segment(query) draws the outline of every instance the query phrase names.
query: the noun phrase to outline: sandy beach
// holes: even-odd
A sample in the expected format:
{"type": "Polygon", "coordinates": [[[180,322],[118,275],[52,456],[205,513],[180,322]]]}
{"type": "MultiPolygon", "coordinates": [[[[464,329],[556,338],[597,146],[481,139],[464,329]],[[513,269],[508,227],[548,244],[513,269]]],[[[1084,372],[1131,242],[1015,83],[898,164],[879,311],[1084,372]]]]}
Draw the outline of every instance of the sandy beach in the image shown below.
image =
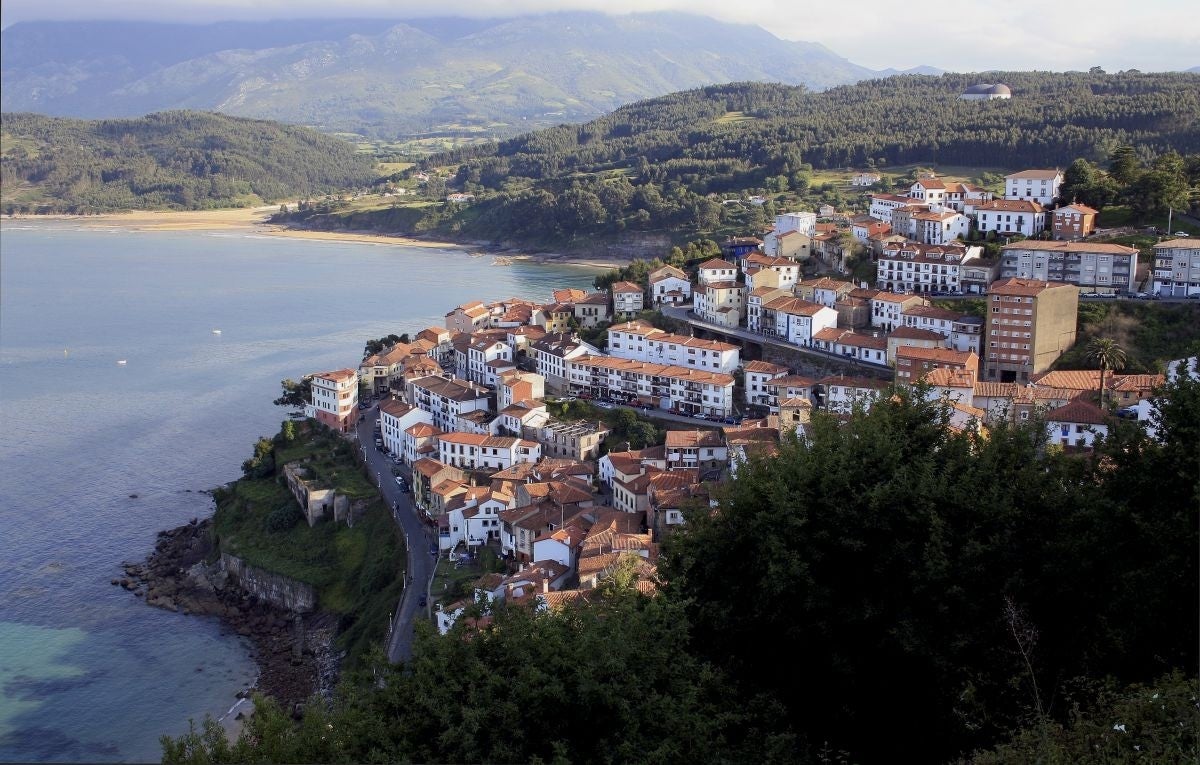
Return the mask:
{"type": "Polygon", "coordinates": [[[267,223],[267,219],[278,210],[278,205],[249,208],[189,211],[138,211],[97,215],[39,215],[5,216],[0,220],[0,226],[25,222],[56,221],[67,222],[84,228],[141,231],[242,231],[255,234],[303,239],[382,245],[460,250],[473,255],[495,254],[497,265],[508,265],[515,262],[570,265],[602,269],[620,268],[625,262],[617,259],[544,252],[533,253],[491,249],[481,245],[473,245],[359,231],[316,231],[290,228],[267,223]]]}

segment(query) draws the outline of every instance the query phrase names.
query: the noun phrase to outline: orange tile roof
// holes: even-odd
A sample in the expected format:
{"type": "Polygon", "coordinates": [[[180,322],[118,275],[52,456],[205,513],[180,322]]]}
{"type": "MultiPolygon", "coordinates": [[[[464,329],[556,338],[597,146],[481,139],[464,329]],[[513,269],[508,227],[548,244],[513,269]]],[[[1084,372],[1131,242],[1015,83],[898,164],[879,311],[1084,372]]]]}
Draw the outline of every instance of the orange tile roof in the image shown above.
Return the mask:
{"type": "Polygon", "coordinates": [[[765,361],[757,360],[747,362],[744,366],[744,371],[749,372],[773,374],[784,374],[788,372],[788,368],[765,361]]]}
{"type": "Polygon", "coordinates": [[[916,346],[902,346],[896,349],[897,359],[904,358],[960,365],[966,365],[972,363],[972,356],[977,361],[977,356],[971,351],[959,351],[942,347],[928,348],[916,346]]]}
{"type": "Polygon", "coordinates": [[[665,444],[668,449],[675,448],[719,447],[724,445],[719,433],[713,430],[668,430],[665,439],[665,444]]]}
{"type": "Polygon", "coordinates": [[[1105,424],[1108,420],[1108,416],[1097,407],[1081,398],[1076,398],[1064,406],[1052,410],[1046,414],[1047,421],[1076,423],[1081,424],[1105,424]]]}
{"type": "Polygon", "coordinates": [[[1068,283],[1055,283],[1015,277],[1001,279],[994,282],[988,288],[988,295],[1021,296],[1036,296],[1049,289],[1071,289],[1078,292],[1078,287],[1068,283]]]}
{"type": "Polygon", "coordinates": [[[1015,243],[1002,246],[1000,251],[1017,250],[1052,251],[1070,253],[1093,253],[1127,255],[1136,256],[1139,252],[1136,248],[1110,243],[1096,243],[1069,241],[1024,240],[1015,243]]]}

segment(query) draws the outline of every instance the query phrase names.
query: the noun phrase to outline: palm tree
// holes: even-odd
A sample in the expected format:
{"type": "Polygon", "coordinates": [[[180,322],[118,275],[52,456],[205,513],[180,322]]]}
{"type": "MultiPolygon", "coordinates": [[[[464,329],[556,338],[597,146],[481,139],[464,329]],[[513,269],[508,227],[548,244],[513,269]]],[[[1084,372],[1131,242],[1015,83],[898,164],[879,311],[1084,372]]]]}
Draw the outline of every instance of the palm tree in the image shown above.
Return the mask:
{"type": "Polygon", "coordinates": [[[1115,371],[1123,370],[1126,360],[1126,353],[1115,341],[1109,338],[1095,337],[1088,343],[1085,356],[1090,361],[1099,364],[1101,373],[1100,382],[1100,405],[1104,406],[1105,374],[1108,369],[1115,371]]]}

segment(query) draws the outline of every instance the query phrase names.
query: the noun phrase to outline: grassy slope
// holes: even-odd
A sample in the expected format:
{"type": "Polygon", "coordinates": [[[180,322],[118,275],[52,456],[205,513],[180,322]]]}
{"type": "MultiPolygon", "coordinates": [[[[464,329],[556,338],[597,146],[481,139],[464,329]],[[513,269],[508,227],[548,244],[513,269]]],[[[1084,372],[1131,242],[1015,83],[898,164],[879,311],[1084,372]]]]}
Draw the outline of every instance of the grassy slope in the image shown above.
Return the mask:
{"type": "Polygon", "coordinates": [[[239,479],[226,491],[218,492],[214,527],[222,551],[239,556],[252,565],[311,584],[317,589],[319,608],[342,616],[340,644],[356,657],[372,643],[383,639],[389,618],[402,589],[405,557],[403,543],[386,507],[379,501],[377,491],[362,475],[345,444],[330,435],[319,431],[301,435],[295,443],[276,447],[276,465],[308,457],[311,471],[354,500],[368,500],[366,515],[353,528],[327,519],[310,528],[303,520],[287,531],[268,531],[265,520],[275,508],[295,503],[280,474],[259,480],[239,479]]]}

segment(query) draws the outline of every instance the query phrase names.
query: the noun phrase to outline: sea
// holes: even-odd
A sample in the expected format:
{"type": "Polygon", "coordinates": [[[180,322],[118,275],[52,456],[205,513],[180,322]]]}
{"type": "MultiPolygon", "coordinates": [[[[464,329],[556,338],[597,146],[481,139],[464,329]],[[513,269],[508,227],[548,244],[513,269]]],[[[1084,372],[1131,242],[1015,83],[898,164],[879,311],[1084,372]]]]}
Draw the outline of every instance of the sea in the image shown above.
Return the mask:
{"type": "Polygon", "coordinates": [[[246,643],[214,620],[156,610],[112,583],[124,561],[140,561],[151,551],[158,531],[212,514],[208,490],[236,478],[257,437],[275,434],[288,412],[272,404],[283,378],[357,365],[366,339],[442,325],[445,313],[464,301],[514,296],[547,299],[556,287],[589,287],[596,270],[582,267],[495,263],[495,257],[451,249],[297,239],[237,231],[174,232],[92,228],[62,221],[13,221],[0,224],[0,761],[67,762],[150,762],[161,758],[160,735],[178,736],[206,717],[223,718],[257,674],[246,643]]]}

